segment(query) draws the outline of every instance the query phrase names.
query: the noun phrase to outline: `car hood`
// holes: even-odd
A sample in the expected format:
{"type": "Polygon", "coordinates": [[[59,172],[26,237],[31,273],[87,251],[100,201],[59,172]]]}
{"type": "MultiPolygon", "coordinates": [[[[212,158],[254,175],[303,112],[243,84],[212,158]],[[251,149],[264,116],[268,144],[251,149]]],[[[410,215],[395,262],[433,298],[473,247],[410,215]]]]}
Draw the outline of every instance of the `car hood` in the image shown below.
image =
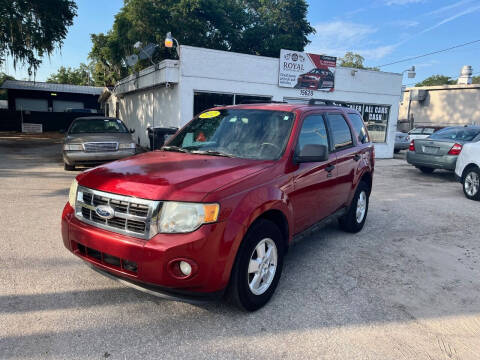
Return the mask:
{"type": "Polygon", "coordinates": [[[94,142],[112,142],[127,143],[133,141],[132,137],[130,133],[98,133],[92,134],[94,133],[87,134],[86,132],[82,134],[70,134],[65,137],[65,143],[71,144],[75,143],[94,142]]]}
{"type": "Polygon", "coordinates": [[[158,200],[200,201],[209,193],[223,186],[271,166],[273,162],[267,161],[200,155],[162,151],[154,151],[127,158],[100,166],[86,171],[77,177],[79,184],[86,187],[108,192],[147,199],[158,200]]]}

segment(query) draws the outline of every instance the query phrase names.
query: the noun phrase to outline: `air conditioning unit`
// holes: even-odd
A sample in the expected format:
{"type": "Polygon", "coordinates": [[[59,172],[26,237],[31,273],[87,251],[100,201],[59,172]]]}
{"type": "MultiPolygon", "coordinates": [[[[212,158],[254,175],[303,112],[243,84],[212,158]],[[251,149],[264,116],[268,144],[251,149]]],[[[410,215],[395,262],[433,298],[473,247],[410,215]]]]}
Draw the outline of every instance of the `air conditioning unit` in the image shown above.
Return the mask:
{"type": "Polygon", "coordinates": [[[410,100],[413,101],[424,101],[426,98],[427,94],[427,90],[413,89],[411,90],[410,91],[410,100]]]}

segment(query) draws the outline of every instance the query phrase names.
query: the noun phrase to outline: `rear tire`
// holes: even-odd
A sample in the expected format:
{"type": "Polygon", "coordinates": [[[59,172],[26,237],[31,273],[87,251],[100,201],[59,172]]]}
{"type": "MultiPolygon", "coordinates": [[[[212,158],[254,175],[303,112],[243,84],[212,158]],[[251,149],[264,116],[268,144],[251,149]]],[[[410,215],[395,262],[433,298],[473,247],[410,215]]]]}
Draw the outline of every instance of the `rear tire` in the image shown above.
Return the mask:
{"type": "Polygon", "coordinates": [[[227,295],[230,301],[243,310],[250,311],[254,311],[264,306],[271,298],[276,288],[282,272],[285,243],[281,232],[273,222],[263,219],[259,219],[251,226],[240,245],[232,272],[227,295]]]}
{"type": "Polygon", "coordinates": [[[366,182],[361,181],[358,186],[351,204],[349,209],[347,213],[339,219],[339,224],[342,230],[352,233],[356,233],[362,230],[364,226],[367,216],[368,212],[369,200],[369,196],[370,188],[366,182]]]}
{"type": "Polygon", "coordinates": [[[463,190],[465,195],[468,199],[473,200],[480,201],[480,168],[469,168],[466,172],[462,182],[463,186],[463,190]]]}
{"type": "Polygon", "coordinates": [[[419,167],[420,171],[423,173],[427,174],[431,174],[433,173],[435,169],[427,167],[419,167]]]}
{"type": "Polygon", "coordinates": [[[74,171],[75,169],[75,165],[70,165],[66,163],[64,163],[64,170],[69,171],[74,171]]]}
{"type": "Polygon", "coordinates": [[[394,153],[396,154],[400,153],[400,149],[394,149],[394,153]]]}

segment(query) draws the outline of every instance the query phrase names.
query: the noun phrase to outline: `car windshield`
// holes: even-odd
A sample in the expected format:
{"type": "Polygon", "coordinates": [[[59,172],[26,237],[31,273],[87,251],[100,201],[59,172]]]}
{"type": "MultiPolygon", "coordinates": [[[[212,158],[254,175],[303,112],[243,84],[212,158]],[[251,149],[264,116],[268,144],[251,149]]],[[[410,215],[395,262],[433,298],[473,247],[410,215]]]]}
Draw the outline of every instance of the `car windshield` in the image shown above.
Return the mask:
{"type": "Polygon", "coordinates": [[[480,129],[476,128],[467,128],[461,127],[463,128],[459,128],[440,130],[431,135],[429,138],[435,140],[446,139],[444,140],[467,141],[472,141],[480,133],[480,129]]]}
{"type": "Polygon", "coordinates": [[[121,120],[115,119],[76,119],[73,123],[69,131],[70,134],[93,133],[127,133],[128,130],[121,120]]]}
{"type": "Polygon", "coordinates": [[[163,150],[176,150],[209,155],[228,156],[252,159],[271,160],[279,158],[283,153],[289,137],[293,122],[294,114],[289,112],[249,109],[225,109],[218,111],[209,111],[201,114],[177,134],[163,150]]]}

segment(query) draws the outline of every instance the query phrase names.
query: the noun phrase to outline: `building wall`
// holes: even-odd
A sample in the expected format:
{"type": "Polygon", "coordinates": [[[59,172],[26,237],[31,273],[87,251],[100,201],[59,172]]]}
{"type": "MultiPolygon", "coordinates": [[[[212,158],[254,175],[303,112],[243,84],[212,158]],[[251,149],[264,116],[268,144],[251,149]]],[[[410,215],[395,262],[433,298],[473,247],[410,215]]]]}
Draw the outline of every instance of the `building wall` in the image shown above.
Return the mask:
{"type": "MultiPolygon", "coordinates": [[[[473,123],[480,124],[480,85],[453,85],[451,86],[441,86],[416,88],[428,90],[425,100],[421,101],[411,101],[410,108],[410,116],[413,116],[414,122],[414,126],[429,125],[439,125],[443,126],[472,124],[473,123]]],[[[409,104],[410,89],[406,89],[404,93],[403,100],[400,105],[399,114],[399,121],[408,121],[407,113],[409,104]]]]}
{"type": "Polygon", "coordinates": [[[128,128],[134,128],[136,131],[133,135],[137,142],[143,146],[148,147],[149,143],[147,127],[164,127],[179,126],[180,120],[180,108],[178,94],[178,85],[174,85],[169,88],[162,87],[129,93],[122,97],[110,96],[108,102],[110,111],[109,116],[116,116],[116,110],[118,105],[118,115],[121,120],[124,121],[128,128]]]}

